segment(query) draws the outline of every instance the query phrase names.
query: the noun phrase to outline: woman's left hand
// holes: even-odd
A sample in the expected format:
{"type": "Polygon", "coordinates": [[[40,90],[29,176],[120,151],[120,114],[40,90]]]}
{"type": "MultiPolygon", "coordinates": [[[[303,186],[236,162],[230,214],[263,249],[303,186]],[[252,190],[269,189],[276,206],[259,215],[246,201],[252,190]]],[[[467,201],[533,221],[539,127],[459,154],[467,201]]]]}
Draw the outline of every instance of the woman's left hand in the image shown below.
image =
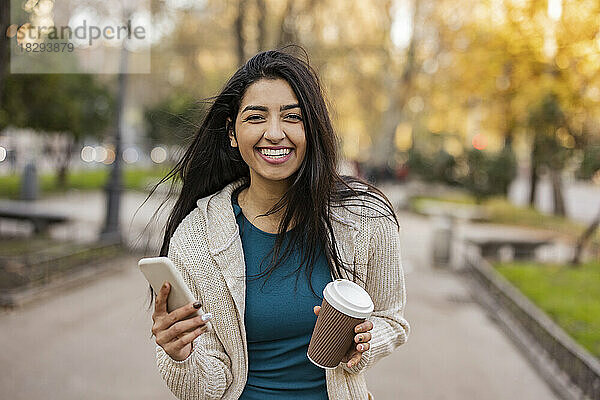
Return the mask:
{"type": "MultiPolygon", "coordinates": [[[[346,362],[347,367],[350,368],[358,364],[362,356],[363,352],[369,349],[372,336],[370,332],[373,328],[372,322],[367,320],[357,325],[354,330],[356,334],[354,337],[354,341],[356,345],[351,347],[348,352],[341,361],[346,362]]],[[[318,316],[321,306],[314,306],[314,313],[318,316]]]]}

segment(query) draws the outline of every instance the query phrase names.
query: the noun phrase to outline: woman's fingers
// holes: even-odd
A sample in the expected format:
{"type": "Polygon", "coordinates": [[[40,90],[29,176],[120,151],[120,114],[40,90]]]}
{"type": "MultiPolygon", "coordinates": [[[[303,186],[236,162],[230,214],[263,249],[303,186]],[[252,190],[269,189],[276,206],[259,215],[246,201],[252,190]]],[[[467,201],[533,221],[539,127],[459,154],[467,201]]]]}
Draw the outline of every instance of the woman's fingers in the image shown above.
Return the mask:
{"type": "Polygon", "coordinates": [[[156,317],[163,315],[167,313],[166,306],[166,302],[170,289],[169,283],[166,280],[157,294],[155,305],[155,311],[153,315],[153,320],[156,317]]]}
{"type": "Polygon", "coordinates": [[[314,306],[313,310],[316,316],[317,315],[318,317],[321,307],[321,306],[314,306]]]}
{"type": "Polygon", "coordinates": [[[365,332],[373,329],[373,325],[372,322],[367,320],[368,321],[362,322],[364,323],[359,324],[355,327],[355,331],[356,333],[365,332]]]}
{"type": "Polygon", "coordinates": [[[343,357],[342,362],[345,362],[348,367],[350,368],[358,364],[358,363],[362,357],[362,353],[370,348],[370,344],[368,343],[360,343],[353,347],[351,347],[347,354],[343,357]]]}
{"type": "Polygon", "coordinates": [[[157,343],[159,339],[163,343],[168,343],[182,337],[186,334],[195,330],[202,328],[207,328],[206,323],[201,316],[198,316],[193,318],[178,322],[174,324],[169,328],[160,333],[160,339],[157,335],[157,343]]]}
{"type": "Polygon", "coordinates": [[[363,343],[368,342],[370,341],[372,337],[370,332],[365,332],[367,333],[360,333],[356,335],[355,334],[354,341],[357,343],[363,343]]]}
{"type": "Polygon", "coordinates": [[[155,335],[157,335],[157,332],[163,331],[169,329],[173,325],[178,322],[187,319],[192,315],[196,314],[200,305],[199,301],[194,303],[190,303],[175,310],[169,313],[164,314],[157,312],[153,315],[154,325],[152,330],[155,335]],[[195,305],[196,303],[197,307],[195,305]]]}
{"type": "Polygon", "coordinates": [[[350,368],[358,364],[358,363],[362,357],[362,352],[369,350],[370,346],[369,342],[371,339],[371,334],[367,332],[356,335],[354,340],[358,343],[357,345],[352,347],[348,353],[342,360],[343,362],[347,362],[347,366],[350,368]]]}
{"type": "Polygon", "coordinates": [[[182,350],[186,346],[192,342],[197,337],[207,331],[206,326],[203,326],[191,332],[187,333],[176,339],[163,345],[162,346],[167,353],[176,353],[182,350]]]}
{"type": "Polygon", "coordinates": [[[198,301],[182,306],[171,312],[167,312],[167,300],[170,289],[170,285],[166,280],[156,296],[155,310],[152,316],[153,321],[152,332],[156,338],[156,343],[162,347],[171,358],[179,361],[183,360],[191,354],[193,340],[208,330],[207,322],[213,317],[209,312],[201,316],[196,315],[201,305],[198,301]]]}
{"type": "Polygon", "coordinates": [[[361,343],[356,346],[357,351],[361,352],[361,353],[369,349],[370,348],[370,344],[368,343],[361,343]]]}
{"type": "Polygon", "coordinates": [[[355,351],[351,356],[348,362],[347,361],[347,366],[350,368],[358,364],[362,356],[363,355],[359,352],[357,352],[355,351]]]}

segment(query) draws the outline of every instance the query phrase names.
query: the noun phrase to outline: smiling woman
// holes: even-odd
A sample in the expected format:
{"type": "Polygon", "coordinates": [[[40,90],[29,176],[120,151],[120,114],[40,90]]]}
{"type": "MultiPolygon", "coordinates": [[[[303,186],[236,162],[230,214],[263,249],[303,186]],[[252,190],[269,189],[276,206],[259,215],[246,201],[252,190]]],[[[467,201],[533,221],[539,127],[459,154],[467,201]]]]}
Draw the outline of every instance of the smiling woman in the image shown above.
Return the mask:
{"type": "Polygon", "coordinates": [[[256,214],[261,210],[268,210],[276,197],[281,197],[289,183],[285,182],[299,169],[306,151],[306,137],[298,101],[289,84],[283,79],[261,79],[250,86],[242,98],[240,110],[236,118],[235,129],[228,119],[229,135],[232,147],[238,147],[242,157],[250,169],[250,187],[241,191],[238,195],[238,201],[246,216],[253,215],[249,219],[259,228],[275,233],[281,215],[276,215],[255,222],[256,214]]]}
{"type": "Polygon", "coordinates": [[[404,278],[399,255],[399,227],[392,205],[379,189],[357,178],[337,174],[337,142],[317,75],[307,62],[283,50],[265,51],[254,56],[234,74],[214,101],[187,151],[172,171],[164,178],[182,182],[181,191],[168,220],[160,255],[170,257],[203,310],[214,315],[210,332],[200,318],[185,319],[197,310],[190,304],[167,314],[165,305],[169,290],[165,285],[158,294],[153,316],[158,368],[170,389],[180,399],[370,399],[362,372],[407,340],[410,326],[403,317],[405,298],[404,278]],[[354,342],[338,366],[326,371],[311,363],[306,354],[325,286],[335,278],[349,279],[359,284],[371,295],[375,308],[370,318],[354,327],[354,342]]]}

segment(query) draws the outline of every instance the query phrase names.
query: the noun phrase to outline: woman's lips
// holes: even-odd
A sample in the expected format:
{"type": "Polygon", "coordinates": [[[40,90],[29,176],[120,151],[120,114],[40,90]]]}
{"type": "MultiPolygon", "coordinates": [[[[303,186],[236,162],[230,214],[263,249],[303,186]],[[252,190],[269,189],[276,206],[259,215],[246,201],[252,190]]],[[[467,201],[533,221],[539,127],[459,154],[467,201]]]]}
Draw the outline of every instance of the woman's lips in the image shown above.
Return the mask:
{"type": "Polygon", "coordinates": [[[262,159],[271,164],[280,164],[286,162],[291,156],[294,150],[292,148],[290,151],[286,156],[280,158],[274,159],[264,155],[258,150],[260,149],[255,149],[255,150],[259,155],[262,159]]]}

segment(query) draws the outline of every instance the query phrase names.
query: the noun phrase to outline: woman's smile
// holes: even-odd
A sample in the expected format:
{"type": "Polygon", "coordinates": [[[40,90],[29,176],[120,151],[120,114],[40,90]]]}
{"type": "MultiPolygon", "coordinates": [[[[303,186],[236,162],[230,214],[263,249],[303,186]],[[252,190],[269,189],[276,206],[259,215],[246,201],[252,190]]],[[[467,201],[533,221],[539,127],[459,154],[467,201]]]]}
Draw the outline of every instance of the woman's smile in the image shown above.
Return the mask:
{"type": "Polygon", "coordinates": [[[256,151],[262,159],[271,164],[275,165],[284,163],[291,158],[294,151],[293,149],[278,150],[276,151],[270,150],[266,150],[263,148],[259,148],[261,149],[256,149],[256,151]]]}

